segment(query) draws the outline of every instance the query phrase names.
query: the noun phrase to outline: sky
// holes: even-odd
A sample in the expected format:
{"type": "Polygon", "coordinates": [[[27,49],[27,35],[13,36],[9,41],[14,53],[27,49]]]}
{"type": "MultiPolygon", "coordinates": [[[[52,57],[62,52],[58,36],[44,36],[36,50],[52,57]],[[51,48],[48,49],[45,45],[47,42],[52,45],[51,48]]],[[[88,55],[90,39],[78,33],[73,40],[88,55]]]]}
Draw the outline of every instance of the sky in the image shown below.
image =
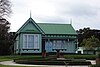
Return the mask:
{"type": "Polygon", "coordinates": [[[31,16],[36,23],[53,23],[68,24],[72,24],[72,26],[73,26],[75,30],[82,29],[85,27],[90,27],[92,29],[100,29],[100,0],[10,0],[12,4],[12,10],[13,14],[12,12],[10,19],[9,17],[9,21],[11,24],[11,29],[10,31],[16,32],[28,19],[30,17],[30,13],[31,11],[31,16]]]}

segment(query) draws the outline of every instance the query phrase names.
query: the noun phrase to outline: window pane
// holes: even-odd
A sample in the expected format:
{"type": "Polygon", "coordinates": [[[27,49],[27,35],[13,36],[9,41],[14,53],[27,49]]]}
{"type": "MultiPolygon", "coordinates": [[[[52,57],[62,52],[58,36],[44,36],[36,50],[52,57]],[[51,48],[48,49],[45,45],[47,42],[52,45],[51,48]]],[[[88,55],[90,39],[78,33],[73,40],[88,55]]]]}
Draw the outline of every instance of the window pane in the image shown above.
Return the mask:
{"type": "Polygon", "coordinates": [[[66,43],[64,39],[63,44],[63,48],[65,48],[65,45],[66,43]]]}
{"type": "Polygon", "coordinates": [[[27,35],[24,35],[23,38],[23,48],[26,49],[27,47],[27,35]]]}
{"type": "Polygon", "coordinates": [[[59,45],[60,47],[59,42],[58,39],[56,45],[57,49],[59,49],[59,45]]]}
{"type": "Polygon", "coordinates": [[[26,34],[24,35],[23,36],[23,48],[26,49],[39,49],[39,35],[33,34],[35,35],[31,34],[26,34]]]}
{"type": "Polygon", "coordinates": [[[16,41],[16,49],[18,49],[18,41],[16,41]]]}
{"type": "Polygon", "coordinates": [[[39,49],[39,35],[34,35],[34,49],[39,49]]]}
{"type": "Polygon", "coordinates": [[[56,47],[56,41],[54,39],[53,44],[54,50],[56,47]]]}
{"type": "Polygon", "coordinates": [[[34,44],[34,35],[28,35],[28,49],[32,49],[34,44]]]}

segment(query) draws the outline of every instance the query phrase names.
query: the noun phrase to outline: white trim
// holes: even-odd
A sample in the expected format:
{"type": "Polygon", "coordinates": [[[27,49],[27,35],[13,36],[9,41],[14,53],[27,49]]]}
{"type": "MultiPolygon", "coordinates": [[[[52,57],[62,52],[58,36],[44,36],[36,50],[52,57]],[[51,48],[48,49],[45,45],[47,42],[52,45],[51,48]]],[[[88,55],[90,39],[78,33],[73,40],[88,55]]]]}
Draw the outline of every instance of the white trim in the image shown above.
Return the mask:
{"type": "Polygon", "coordinates": [[[18,49],[19,45],[18,44],[18,40],[16,40],[16,49],[18,49]]]}
{"type": "Polygon", "coordinates": [[[38,34],[34,34],[34,49],[39,49],[39,35],[38,34]],[[37,35],[37,39],[36,37],[37,35]]]}
{"type": "Polygon", "coordinates": [[[23,44],[22,48],[25,49],[39,49],[40,48],[39,43],[39,34],[27,34],[23,34],[23,44]],[[32,44],[30,48],[29,44],[29,36],[33,36],[33,46],[32,44]],[[24,36],[26,35],[27,40],[26,41],[27,41],[26,44],[27,45],[23,45],[26,43],[25,42],[24,36]],[[35,35],[36,36],[38,36],[38,38],[37,42],[38,40],[37,45],[35,41],[36,41],[35,35]],[[36,47],[35,48],[35,46],[36,46],[36,47]]]}

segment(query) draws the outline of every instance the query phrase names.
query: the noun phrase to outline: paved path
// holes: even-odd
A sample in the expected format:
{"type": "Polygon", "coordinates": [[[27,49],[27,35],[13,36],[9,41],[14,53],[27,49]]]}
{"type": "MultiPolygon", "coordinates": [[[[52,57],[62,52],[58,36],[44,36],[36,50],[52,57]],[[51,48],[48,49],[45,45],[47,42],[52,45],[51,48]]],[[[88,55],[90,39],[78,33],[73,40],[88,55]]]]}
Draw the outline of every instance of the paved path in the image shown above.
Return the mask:
{"type": "Polygon", "coordinates": [[[95,60],[87,60],[85,61],[90,61],[92,65],[95,65],[96,64],[95,60]]]}
{"type": "MultiPolygon", "coordinates": [[[[22,64],[18,64],[12,61],[3,61],[5,62],[0,62],[0,64],[4,65],[8,65],[17,66],[35,66],[48,67],[66,67],[67,66],[64,66],[51,65],[34,65],[22,64]]],[[[70,66],[72,65],[68,66],[67,67],[87,67],[89,66],[70,66]]],[[[86,60],[89,61],[91,61],[92,64],[95,64],[95,61],[91,60],[93,61],[90,60],[86,60]]]]}

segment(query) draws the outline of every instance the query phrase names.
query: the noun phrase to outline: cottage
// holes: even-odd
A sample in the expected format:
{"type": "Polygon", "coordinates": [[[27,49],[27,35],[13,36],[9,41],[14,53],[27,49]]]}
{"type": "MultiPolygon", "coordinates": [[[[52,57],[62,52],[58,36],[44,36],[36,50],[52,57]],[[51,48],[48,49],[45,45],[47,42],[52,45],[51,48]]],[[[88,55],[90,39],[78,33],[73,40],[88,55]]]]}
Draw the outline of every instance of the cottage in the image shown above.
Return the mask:
{"type": "Polygon", "coordinates": [[[77,49],[78,45],[77,47],[77,34],[71,24],[63,24],[47,23],[37,23],[30,17],[22,26],[16,33],[15,43],[14,46],[14,50],[16,54],[25,54],[29,53],[27,54],[32,53],[42,53],[44,51],[49,52],[47,53],[52,52],[57,52],[55,51],[60,50],[60,52],[65,53],[75,53],[77,49]]]}

